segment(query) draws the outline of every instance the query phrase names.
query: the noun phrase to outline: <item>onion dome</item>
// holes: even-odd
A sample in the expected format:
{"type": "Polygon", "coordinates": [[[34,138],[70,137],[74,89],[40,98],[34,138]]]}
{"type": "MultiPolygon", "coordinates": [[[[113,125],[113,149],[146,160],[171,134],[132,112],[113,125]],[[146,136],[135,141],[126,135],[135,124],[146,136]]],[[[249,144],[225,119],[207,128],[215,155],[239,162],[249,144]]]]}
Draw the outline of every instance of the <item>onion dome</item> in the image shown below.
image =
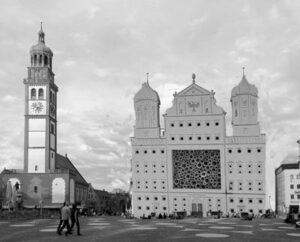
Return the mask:
{"type": "Polygon", "coordinates": [[[45,33],[44,33],[42,28],[42,24],[41,23],[41,28],[39,32],[38,33],[38,43],[35,45],[31,47],[30,52],[32,54],[40,54],[44,53],[49,55],[52,56],[53,56],[53,53],[50,48],[45,45],[45,33]]]}
{"type": "Polygon", "coordinates": [[[148,82],[148,81],[142,84],[142,88],[135,94],[134,99],[135,103],[137,101],[146,100],[150,100],[158,102],[160,105],[160,101],[159,96],[157,92],[151,88],[148,82]]]}
{"type": "Polygon", "coordinates": [[[235,96],[242,94],[249,94],[255,96],[259,95],[258,94],[258,91],[255,85],[249,83],[247,79],[246,78],[245,74],[243,72],[243,76],[241,81],[237,86],[232,89],[231,95],[232,97],[235,96]]]}

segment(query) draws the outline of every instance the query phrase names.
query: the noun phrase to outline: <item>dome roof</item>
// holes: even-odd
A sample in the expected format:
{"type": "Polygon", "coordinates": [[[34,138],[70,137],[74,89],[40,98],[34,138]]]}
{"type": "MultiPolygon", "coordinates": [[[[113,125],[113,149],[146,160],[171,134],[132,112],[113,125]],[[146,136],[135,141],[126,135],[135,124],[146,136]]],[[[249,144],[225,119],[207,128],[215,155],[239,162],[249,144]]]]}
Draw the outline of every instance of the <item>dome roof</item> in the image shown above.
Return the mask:
{"type": "Polygon", "coordinates": [[[31,47],[30,52],[33,53],[33,52],[38,53],[46,53],[51,55],[52,56],[53,54],[50,48],[45,45],[44,43],[40,42],[39,43],[31,47]]]}
{"type": "Polygon", "coordinates": [[[248,94],[256,96],[258,95],[258,91],[256,87],[248,82],[245,75],[244,74],[241,81],[238,85],[232,89],[231,96],[235,96],[241,94],[248,94]]]}
{"type": "Polygon", "coordinates": [[[142,88],[136,93],[134,97],[134,101],[147,100],[151,100],[160,102],[159,96],[157,92],[151,88],[148,82],[146,82],[142,84],[142,88]]]}
{"type": "Polygon", "coordinates": [[[30,52],[31,53],[43,53],[50,54],[52,56],[53,54],[50,48],[45,45],[45,33],[43,31],[42,26],[42,22],[41,24],[41,28],[39,32],[38,33],[38,43],[35,45],[31,47],[30,52]]]}

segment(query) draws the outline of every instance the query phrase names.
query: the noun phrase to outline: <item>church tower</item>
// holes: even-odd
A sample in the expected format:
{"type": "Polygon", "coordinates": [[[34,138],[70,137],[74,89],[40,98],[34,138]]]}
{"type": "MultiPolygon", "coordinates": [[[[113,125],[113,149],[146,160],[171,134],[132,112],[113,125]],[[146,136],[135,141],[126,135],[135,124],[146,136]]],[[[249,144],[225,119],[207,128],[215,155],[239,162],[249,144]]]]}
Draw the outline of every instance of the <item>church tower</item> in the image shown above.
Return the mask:
{"type": "Polygon", "coordinates": [[[244,73],[244,67],[243,70],[243,76],[241,81],[238,85],[232,89],[231,96],[232,112],[232,116],[233,136],[256,136],[260,135],[260,129],[258,121],[258,109],[257,104],[258,96],[258,92],[256,87],[248,82],[244,73]]]}
{"type": "Polygon", "coordinates": [[[148,81],[148,72],[147,74],[147,82],[143,83],[141,89],[135,94],[134,99],[134,104],[136,120],[135,131],[135,138],[160,138],[160,111],[159,113],[160,105],[160,101],[158,93],[151,88],[148,81]]]}
{"type": "Polygon", "coordinates": [[[25,89],[25,129],[24,152],[24,166],[25,172],[34,173],[45,173],[53,171],[55,168],[55,161],[57,145],[57,122],[56,118],[57,102],[57,96],[58,88],[54,81],[54,74],[52,71],[52,62],[53,54],[50,48],[45,45],[45,36],[41,24],[41,28],[38,34],[38,43],[30,48],[30,67],[28,67],[28,75],[27,79],[24,79],[25,89]]]}

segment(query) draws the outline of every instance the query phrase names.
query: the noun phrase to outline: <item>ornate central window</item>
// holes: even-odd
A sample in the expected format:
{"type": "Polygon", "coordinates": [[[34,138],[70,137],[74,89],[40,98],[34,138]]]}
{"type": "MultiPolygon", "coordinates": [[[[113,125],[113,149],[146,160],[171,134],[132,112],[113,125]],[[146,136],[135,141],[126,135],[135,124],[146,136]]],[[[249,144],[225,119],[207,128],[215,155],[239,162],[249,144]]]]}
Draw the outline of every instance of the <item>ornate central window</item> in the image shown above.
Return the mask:
{"type": "Polygon", "coordinates": [[[221,182],[220,159],[220,150],[172,150],[173,172],[173,188],[190,189],[221,189],[221,182]]]}

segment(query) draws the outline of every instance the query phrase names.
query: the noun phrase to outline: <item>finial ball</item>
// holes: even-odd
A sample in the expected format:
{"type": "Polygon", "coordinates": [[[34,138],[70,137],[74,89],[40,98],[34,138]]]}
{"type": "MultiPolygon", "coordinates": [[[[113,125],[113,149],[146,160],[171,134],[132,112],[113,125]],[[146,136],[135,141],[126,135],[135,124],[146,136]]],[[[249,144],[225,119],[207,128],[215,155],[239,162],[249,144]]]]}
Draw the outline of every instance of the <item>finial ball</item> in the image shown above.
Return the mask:
{"type": "Polygon", "coordinates": [[[192,75],[192,79],[195,80],[196,76],[194,72],[192,75]]]}

